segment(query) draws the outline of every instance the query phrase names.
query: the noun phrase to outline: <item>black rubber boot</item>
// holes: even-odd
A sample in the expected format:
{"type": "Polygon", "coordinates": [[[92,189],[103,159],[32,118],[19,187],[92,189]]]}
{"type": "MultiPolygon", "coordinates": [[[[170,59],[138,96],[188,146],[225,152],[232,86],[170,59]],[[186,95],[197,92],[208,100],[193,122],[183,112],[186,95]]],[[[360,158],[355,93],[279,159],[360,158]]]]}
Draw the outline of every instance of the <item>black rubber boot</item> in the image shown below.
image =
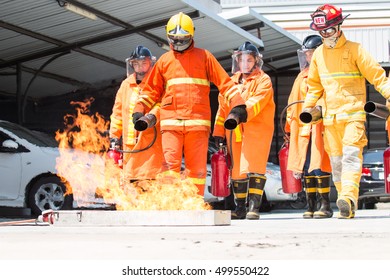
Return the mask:
{"type": "Polygon", "coordinates": [[[248,188],[248,181],[249,180],[246,179],[242,180],[232,180],[233,190],[236,206],[235,210],[231,212],[231,218],[232,220],[241,219],[245,219],[247,211],[246,207],[246,203],[248,188]]]}
{"type": "Polygon", "coordinates": [[[317,196],[316,181],[314,176],[304,176],[303,179],[306,195],[306,196],[308,203],[308,208],[304,213],[302,217],[306,219],[313,218],[314,213],[316,210],[317,200],[317,196]]]}
{"type": "Polygon", "coordinates": [[[250,175],[249,178],[249,205],[248,212],[246,215],[246,219],[252,220],[256,220],[260,219],[259,209],[260,209],[264,188],[266,181],[266,177],[263,175],[258,175],[254,176],[250,175]]]}
{"type": "Polygon", "coordinates": [[[331,218],[333,215],[333,210],[331,209],[330,202],[330,192],[331,180],[330,175],[325,175],[323,176],[316,176],[317,188],[317,190],[320,196],[321,200],[321,205],[319,210],[315,212],[314,211],[313,217],[318,219],[325,218],[331,218]]]}

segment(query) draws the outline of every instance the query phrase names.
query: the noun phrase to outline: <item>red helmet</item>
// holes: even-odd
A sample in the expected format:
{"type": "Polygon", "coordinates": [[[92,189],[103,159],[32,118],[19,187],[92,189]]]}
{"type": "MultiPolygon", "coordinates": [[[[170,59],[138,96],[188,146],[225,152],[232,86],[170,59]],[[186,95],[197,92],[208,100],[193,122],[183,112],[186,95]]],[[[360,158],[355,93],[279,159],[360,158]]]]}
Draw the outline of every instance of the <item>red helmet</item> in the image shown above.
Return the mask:
{"type": "Polygon", "coordinates": [[[350,15],[349,14],[344,17],[342,15],[342,9],[329,4],[325,4],[317,8],[317,9],[312,15],[311,13],[311,17],[313,21],[310,25],[310,29],[317,31],[323,30],[341,24],[344,20],[346,18],[350,15]]]}

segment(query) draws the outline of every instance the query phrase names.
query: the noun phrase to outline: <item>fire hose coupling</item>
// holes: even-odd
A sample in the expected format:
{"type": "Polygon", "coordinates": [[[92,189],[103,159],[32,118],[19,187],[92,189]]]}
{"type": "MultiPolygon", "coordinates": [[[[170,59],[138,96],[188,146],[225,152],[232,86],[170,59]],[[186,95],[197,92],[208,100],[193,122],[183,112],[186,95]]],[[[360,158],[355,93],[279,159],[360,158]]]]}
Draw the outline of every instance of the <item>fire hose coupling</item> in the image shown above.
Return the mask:
{"type": "Polygon", "coordinates": [[[302,122],[307,124],[310,123],[315,122],[321,119],[322,117],[322,107],[317,105],[318,106],[316,106],[312,108],[308,108],[303,110],[299,117],[302,122]]]}
{"type": "Polygon", "coordinates": [[[42,214],[38,216],[37,220],[36,218],[36,223],[41,222],[50,224],[54,224],[54,220],[55,212],[51,209],[43,211],[42,210],[42,214]]]}
{"type": "Polygon", "coordinates": [[[235,107],[230,111],[230,112],[225,121],[224,124],[225,129],[230,130],[234,130],[237,126],[237,125],[241,123],[245,123],[247,121],[247,117],[248,115],[246,109],[246,105],[240,105],[235,107]]]}
{"type": "Polygon", "coordinates": [[[157,119],[155,115],[154,114],[150,114],[144,115],[141,113],[137,112],[132,115],[133,119],[134,127],[137,131],[143,131],[147,129],[148,128],[154,127],[157,121],[157,119]]]}
{"type": "MultiPolygon", "coordinates": [[[[386,119],[389,117],[390,113],[389,108],[385,105],[377,103],[370,101],[368,101],[364,106],[364,111],[369,114],[379,118],[387,120],[386,119]]],[[[389,100],[386,102],[390,102],[389,100]]]]}

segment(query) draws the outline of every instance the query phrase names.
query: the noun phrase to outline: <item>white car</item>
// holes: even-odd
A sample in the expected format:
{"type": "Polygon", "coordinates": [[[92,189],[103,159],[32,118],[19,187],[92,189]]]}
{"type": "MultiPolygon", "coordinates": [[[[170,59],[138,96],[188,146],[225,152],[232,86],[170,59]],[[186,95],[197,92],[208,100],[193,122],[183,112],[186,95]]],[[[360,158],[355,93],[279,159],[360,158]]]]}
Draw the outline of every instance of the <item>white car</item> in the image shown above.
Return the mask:
{"type": "Polygon", "coordinates": [[[51,210],[69,209],[72,207],[73,199],[71,195],[65,195],[65,186],[56,174],[56,159],[59,155],[56,141],[44,134],[36,131],[32,131],[21,126],[7,121],[0,120],[0,176],[1,180],[0,189],[0,206],[4,207],[23,208],[30,208],[33,214],[38,215],[44,210],[53,209],[51,210]]]}

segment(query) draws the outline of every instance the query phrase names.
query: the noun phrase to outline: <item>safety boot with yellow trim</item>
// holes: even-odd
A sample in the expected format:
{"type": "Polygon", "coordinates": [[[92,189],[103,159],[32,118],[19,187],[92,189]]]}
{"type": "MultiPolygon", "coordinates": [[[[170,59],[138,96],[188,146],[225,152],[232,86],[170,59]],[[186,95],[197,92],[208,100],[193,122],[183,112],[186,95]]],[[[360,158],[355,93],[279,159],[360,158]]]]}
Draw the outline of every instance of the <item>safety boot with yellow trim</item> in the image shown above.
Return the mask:
{"type": "Polygon", "coordinates": [[[233,191],[235,200],[236,206],[235,210],[231,212],[231,219],[234,220],[241,219],[245,219],[247,213],[246,204],[248,188],[248,182],[247,178],[242,180],[232,180],[233,191]]]}
{"type": "Polygon", "coordinates": [[[304,213],[302,217],[306,219],[313,218],[313,215],[316,210],[317,200],[316,184],[315,177],[313,176],[304,176],[303,178],[307,201],[308,201],[308,208],[304,213]]]}
{"type": "Polygon", "coordinates": [[[338,219],[350,219],[354,218],[355,214],[354,206],[352,201],[349,199],[345,197],[339,197],[337,201],[336,200],[336,204],[339,209],[338,219]]]}
{"type": "Polygon", "coordinates": [[[330,200],[330,190],[331,180],[330,175],[325,175],[323,176],[316,176],[315,178],[317,185],[317,193],[318,191],[320,197],[321,205],[319,210],[314,212],[313,217],[318,219],[325,218],[331,218],[333,215],[333,210],[331,209],[330,200]]]}
{"type": "Polygon", "coordinates": [[[259,212],[260,208],[265,185],[266,181],[266,177],[263,175],[250,175],[249,178],[249,197],[248,195],[249,205],[248,212],[246,215],[246,219],[252,220],[256,220],[260,219],[260,215],[259,212]]]}

